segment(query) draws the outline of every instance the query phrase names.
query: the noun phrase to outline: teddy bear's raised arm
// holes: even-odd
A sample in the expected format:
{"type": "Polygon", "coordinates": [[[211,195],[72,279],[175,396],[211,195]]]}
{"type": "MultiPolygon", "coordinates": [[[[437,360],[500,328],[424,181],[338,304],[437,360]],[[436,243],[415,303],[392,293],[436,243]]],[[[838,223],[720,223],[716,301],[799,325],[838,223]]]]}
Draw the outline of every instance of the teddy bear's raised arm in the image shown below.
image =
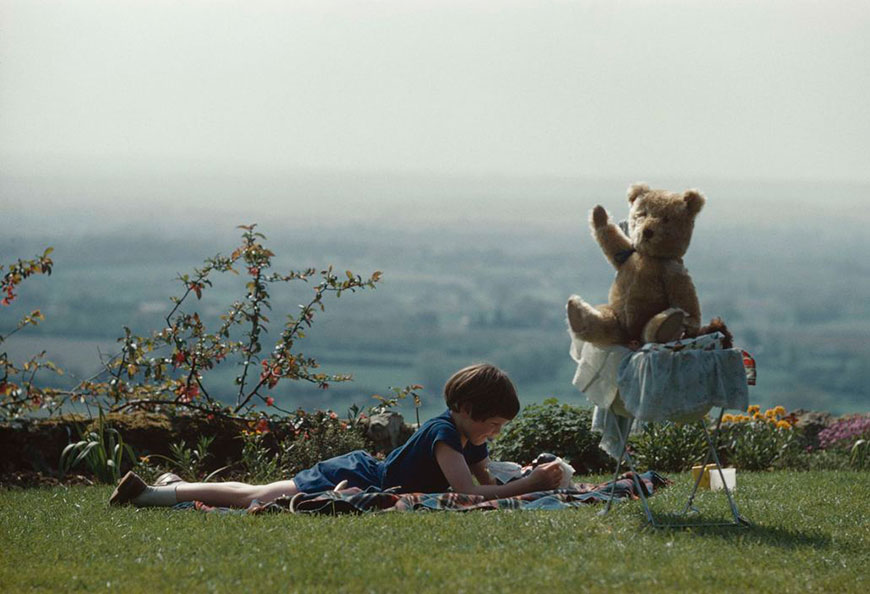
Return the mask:
{"type": "Polygon", "coordinates": [[[701,324],[701,310],[696,290],[688,271],[680,262],[674,261],[667,266],[665,272],[665,287],[670,307],[676,307],[685,311],[687,316],[684,322],[687,335],[695,336],[701,324]]]}
{"type": "Polygon", "coordinates": [[[598,204],[593,210],[590,216],[590,224],[593,235],[610,263],[618,270],[625,261],[632,249],[631,242],[619,226],[609,220],[606,210],[598,204]]]}

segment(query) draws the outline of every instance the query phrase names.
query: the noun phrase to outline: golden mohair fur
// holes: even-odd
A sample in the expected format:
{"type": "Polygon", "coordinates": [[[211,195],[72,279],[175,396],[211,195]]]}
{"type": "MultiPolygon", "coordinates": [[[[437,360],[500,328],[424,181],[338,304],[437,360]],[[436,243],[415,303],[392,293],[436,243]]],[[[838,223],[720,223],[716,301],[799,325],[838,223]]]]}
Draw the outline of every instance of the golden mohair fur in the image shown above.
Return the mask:
{"type": "Polygon", "coordinates": [[[619,344],[640,341],[647,323],[665,310],[676,308],[686,313],[683,322],[686,335],[695,335],[700,327],[701,315],[699,301],[691,278],[681,259],[689,246],[696,217],[705,203],[705,197],[696,189],[678,193],[648,188],[647,184],[634,184],[627,190],[630,207],[628,237],[609,217],[604,208],[599,205],[593,209],[590,220],[593,235],[617,273],[610,290],[608,304],[593,307],[576,294],[570,298],[567,305],[570,329],[579,339],[601,345],[619,344]]]}

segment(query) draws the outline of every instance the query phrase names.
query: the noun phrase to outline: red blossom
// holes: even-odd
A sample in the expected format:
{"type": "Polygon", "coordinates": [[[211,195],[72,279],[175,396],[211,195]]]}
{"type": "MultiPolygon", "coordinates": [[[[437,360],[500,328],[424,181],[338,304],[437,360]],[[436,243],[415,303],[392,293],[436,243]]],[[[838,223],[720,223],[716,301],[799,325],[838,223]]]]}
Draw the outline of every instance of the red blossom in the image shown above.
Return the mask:
{"type": "Polygon", "coordinates": [[[265,402],[267,406],[273,406],[275,401],[274,402],[274,398],[270,396],[265,399],[265,402]]]}
{"type": "Polygon", "coordinates": [[[255,431],[258,433],[266,433],[270,431],[268,419],[262,418],[255,424],[255,431]]]}
{"type": "Polygon", "coordinates": [[[181,385],[177,388],[176,393],[178,397],[181,402],[188,403],[195,399],[199,394],[199,387],[195,384],[190,384],[188,385],[181,385]]]}

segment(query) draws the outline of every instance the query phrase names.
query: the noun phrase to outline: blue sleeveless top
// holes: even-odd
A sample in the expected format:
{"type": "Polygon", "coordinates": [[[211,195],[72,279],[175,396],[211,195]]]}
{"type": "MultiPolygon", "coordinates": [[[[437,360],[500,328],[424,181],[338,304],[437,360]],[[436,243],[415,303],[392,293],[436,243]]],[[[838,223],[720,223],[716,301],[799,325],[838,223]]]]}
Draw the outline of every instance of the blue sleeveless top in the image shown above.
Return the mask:
{"type": "Polygon", "coordinates": [[[381,488],[400,487],[402,492],[416,492],[435,493],[448,491],[449,485],[440,468],[435,457],[435,445],[439,440],[464,455],[466,462],[470,465],[484,460],[488,455],[488,449],[486,443],[476,446],[468,442],[462,447],[459,432],[448,409],[440,415],[426,422],[410,437],[406,443],[389,454],[381,466],[381,488]]]}
{"type": "Polygon", "coordinates": [[[449,485],[435,459],[435,444],[441,441],[462,454],[469,465],[482,461],[489,455],[486,443],[476,446],[468,442],[463,449],[458,430],[448,409],[440,415],[424,423],[403,445],[391,452],[382,463],[363,450],[354,451],[319,463],[313,467],[297,474],[293,480],[300,491],[310,493],[330,490],[342,480],[348,480],[348,486],[362,488],[375,487],[381,489],[398,487],[400,492],[414,492],[435,493],[448,491],[449,485]]]}

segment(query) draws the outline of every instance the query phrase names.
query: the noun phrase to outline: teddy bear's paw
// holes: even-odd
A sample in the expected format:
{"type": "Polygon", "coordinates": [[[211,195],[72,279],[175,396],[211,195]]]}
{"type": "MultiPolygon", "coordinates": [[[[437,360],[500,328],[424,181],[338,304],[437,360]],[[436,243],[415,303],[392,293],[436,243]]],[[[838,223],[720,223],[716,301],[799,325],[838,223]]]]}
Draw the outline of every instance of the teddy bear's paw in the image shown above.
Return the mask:
{"type": "Polygon", "coordinates": [[[600,205],[596,205],[592,212],[591,221],[594,228],[600,228],[605,227],[608,223],[609,218],[606,210],[600,205]]]}
{"type": "Polygon", "coordinates": [[[569,326],[575,334],[582,336],[588,332],[594,322],[595,314],[595,310],[580,297],[576,295],[572,295],[569,299],[566,307],[569,326]]]}
{"type": "Polygon", "coordinates": [[[677,308],[671,308],[656,315],[648,321],[643,330],[642,337],[644,342],[665,343],[679,340],[683,334],[685,321],[688,315],[684,310],[677,308]]]}

